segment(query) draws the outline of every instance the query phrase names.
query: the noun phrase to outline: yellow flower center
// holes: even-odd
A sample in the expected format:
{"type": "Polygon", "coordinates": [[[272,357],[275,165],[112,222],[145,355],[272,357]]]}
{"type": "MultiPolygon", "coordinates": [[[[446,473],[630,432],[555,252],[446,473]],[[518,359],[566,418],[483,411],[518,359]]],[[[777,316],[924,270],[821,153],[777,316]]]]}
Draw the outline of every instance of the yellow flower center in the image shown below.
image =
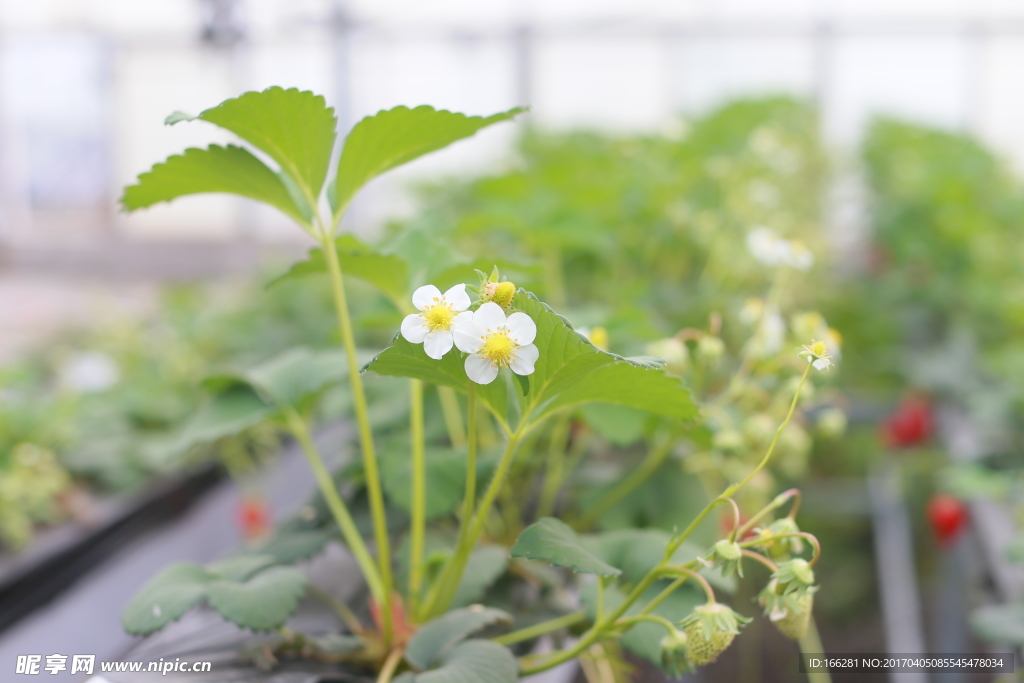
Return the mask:
{"type": "Polygon", "coordinates": [[[487,335],[484,340],[484,344],[478,351],[479,354],[489,359],[495,365],[502,367],[507,367],[514,356],[517,345],[511,339],[506,331],[499,331],[487,335]]]}
{"type": "Polygon", "coordinates": [[[431,331],[444,330],[448,330],[455,315],[449,304],[441,303],[425,308],[422,313],[426,325],[431,331]]]}
{"type": "Polygon", "coordinates": [[[810,346],[810,350],[814,355],[819,357],[823,357],[827,356],[828,350],[827,345],[822,341],[814,341],[810,346]]]}

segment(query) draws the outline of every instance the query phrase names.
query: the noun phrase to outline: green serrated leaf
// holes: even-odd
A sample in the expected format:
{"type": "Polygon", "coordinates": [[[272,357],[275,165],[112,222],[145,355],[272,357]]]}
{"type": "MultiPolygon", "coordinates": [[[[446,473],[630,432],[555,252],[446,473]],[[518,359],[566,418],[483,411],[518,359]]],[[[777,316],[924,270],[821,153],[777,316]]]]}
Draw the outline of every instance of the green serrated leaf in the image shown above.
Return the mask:
{"type": "Polygon", "coordinates": [[[556,566],[567,567],[578,573],[616,576],[622,573],[620,569],[614,567],[601,560],[587,549],[573,530],[562,521],[547,516],[524,530],[511,550],[511,556],[527,559],[545,561],[556,566]]]}
{"type": "MultiPolygon", "coordinates": [[[[463,356],[454,349],[438,361],[427,356],[421,344],[412,344],[399,335],[395,336],[390,346],[364,366],[363,371],[372,371],[382,375],[421,379],[432,384],[451,387],[465,393],[470,381],[465,373],[463,356]]],[[[489,408],[494,416],[504,424],[511,412],[510,387],[509,382],[500,375],[492,384],[476,386],[477,399],[489,408]]]]}
{"type": "Polygon", "coordinates": [[[212,145],[204,149],[190,148],[180,155],[173,155],[163,162],[153,166],[151,170],[140,175],[136,184],[127,187],[121,199],[121,205],[127,211],[133,211],[188,195],[204,193],[229,193],[264,201],[299,222],[305,222],[304,213],[293,200],[288,190],[275,173],[246,149],[233,145],[212,145]]]}
{"type": "Polygon", "coordinates": [[[500,610],[478,606],[453,610],[423,625],[413,638],[409,641],[405,654],[406,660],[413,666],[419,669],[427,669],[437,664],[453,646],[461,642],[484,627],[500,622],[511,622],[512,616],[500,610]]]}
{"type": "Polygon", "coordinates": [[[263,543],[252,550],[254,554],[271,556],[278,564],[289,564],[312,557],[323,551],[329,541],[336,537],[333,527],[328,529],[298,530],[292,529],[276,533],[263,543]]]}
{"type": "Polygon", "coordinates": [[[133,598],[123,612],[122,623],[126,631],[133,635],[148,635],[157,631],[180,618],[192,607],[205,597],[207,587],[212,580],[207,571],[200,566],[188,563],[178,563],[166,568],[144,586],[133,598]]]}
{"type": "Polygon", "coordinates": [[[343,379],[347,374],[347,360],[343,351],[316,351],[303,347],[295,347],[285,351],[246,372],[245,376],[258,391],[275,404],[281,406],[297,406],[308,397],[343,379]]]}
{"type": "Polygon", "coordinates": [[[196,116],[177,110],[166,117],[164,123],[165,125],[172,126],[180,122],[195,120],[196,116]]]}
{"type": "Polygon", "coordinates": [[[459,644],[443,657],[440,668],[419,674],[415,678],[415,683],[515,683],[518,679],[518,664],[512,652],[507,648],[490,641],[480,640],[471,640],[459,644]]]}
{"type": "Polygon", "coordinates": [[[509,562],[509,554],[506,547],[491,545],[485,545],[475,548],[472,552],[466,566],[452,602],[453,607],[459,607],[469,605],[480,600],[486,591],[498,578],[504,574],[509,562]]]}
{"type": "Polygon", "coordinates": [[[212,578],[223,579],[240,582],[248,579],[256,573],[274,564],[274,557],[267,555],[259,555],[247,554],[227,558],[208,565],[206,569],[212,578]]]}
{"type": "Polygon", "coordinates": [[[637,442],[643,437],[646,425],[650,418],[645,412],[625,406],[602,403],[593,403],[581,407],[580,412],[587,423],[592,429],[613,444],[620,446],[627,446],[637,442]]]}
{"type": "Polygon", "coordinates": [[[532,317],[537,327],[537,336],[534,342],[540,352],[531,381],[529,403],[539,407],[533,419],[566,407],[594,402],[600,402],[628,406],[679,421],[690,420],[696,416],[697,408],[689,392],[680,380],[648,365],[601,351],[574,330],[565,318],[556,314],[532,294],[521,289],[515,296],[514,307],[532,317]]]}
{"type": "Polygon", "coordinates": [[[304,190],[305,195],[314,200],[319,197],[326,177],[335,138],[337,124],[333,109],[327,106],[324,98],[311,92],[280,88],[275,86],[259,92],[250,91],[202,112],[195,118],[212,123],[232,132],[264,151],[286,170],[304,190]]]}
{"type": "Polygon", "coordinates": [[[241,583],[224,579],[211,581],[207,588],[207,596],[210,606],[225,618],[241,627],[257,631],[267,631],[281,627],[296,610],[299,600],[306,590],[307,578],[303,572],[293,567],[273,566],[241,583]]]}
{"type": "MultiPolygon", "coordinates": [[[[382,254],[352,235],[346,234],[335,239],[335,246],[343,273],[363,280],[374,286],[392,301],[399,310],[405,311],[411,304],[409,288],[409,277],[408,264],[398,256],[382,254]]],[[[268,283],[268,288],[292,279],[309,275],[327,273],[328,267],[321,248],[311,249],[306,260],[295,264],[287,272],[268,283]]]]}
{"type": "Polygon", "coordinates": [[[258,424],[270,416],[275,411],[249,387],[236,385],[214,396],[195,414],[184,425],[175,444],[178,449],[186,449],[199,444],[212,442],[224,437],[236,434],[258,424]]]}
{"type": "Polygon", "coordinates": [[[358,190],[373,178],[391,169],[471,135],[483,128],[499,122],[510,120],[525,109],[517,108],[487,117],[471,117],[427,106],[420,106],[413,109],[400,106],[365,118],[356,124],[346,139],[338,165],[333,208],[336,216],[341,214],[358,190]]]}

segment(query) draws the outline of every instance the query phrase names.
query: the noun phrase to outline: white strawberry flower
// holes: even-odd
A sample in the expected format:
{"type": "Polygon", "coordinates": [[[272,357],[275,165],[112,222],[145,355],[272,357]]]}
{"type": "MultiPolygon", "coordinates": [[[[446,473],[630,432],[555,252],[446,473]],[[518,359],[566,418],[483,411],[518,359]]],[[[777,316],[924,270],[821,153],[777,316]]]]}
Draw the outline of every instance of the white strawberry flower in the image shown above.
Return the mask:
{"type": "Polygon", "coordinates": [[[500,306],[491,301],[480,306],[478,310],[469,315],[461,314],[455,323],[454,334],[455,345],[462,351],[470,354],[465,360],[465,368],[468,378],[479,384],[489,384],[496,378],[501,368],[508,367],[518,375],[528,375],[534,372],[539,353],[533,342],[537,333],[535,321],[526,313],[516,312],[507,317],[500,306]]]}
{"type": "Polygon", "coordinates": [[[471,315],[467,310],[471,304],[465,284],[457,284],[442,294],[435,285],[425,285],[414,291],[412,298],[413,305],[421,312],[407,315],[401,325],[401,334],[408,341],[415,344],[422,343],[426,354],[433,359],[441,359],[453,346],[453,329],[457,320],[471,315]]]}

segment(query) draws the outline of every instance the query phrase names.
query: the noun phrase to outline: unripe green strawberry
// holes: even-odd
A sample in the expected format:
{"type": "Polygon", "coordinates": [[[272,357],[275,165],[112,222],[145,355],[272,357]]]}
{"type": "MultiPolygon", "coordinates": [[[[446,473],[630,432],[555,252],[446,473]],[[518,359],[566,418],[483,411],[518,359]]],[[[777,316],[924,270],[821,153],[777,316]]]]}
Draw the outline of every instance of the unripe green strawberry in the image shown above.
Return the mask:
{"type": "Polygon", "coordinates": [[[727,606],[717,603],[709,603],[698,607],[682,622],[686,636],[688,659],[693,666],[702,666],[713,662],[728,647],[739,632],[740,625],[749,622],[748,618],[742,617],[727,606]]]}
{"type": "Polygon", "coordinates": [[[769,618],[779,631],[788,638],[798,640],[804,636],[808,629],[813,608],[813,592],[807,592],[801,596],[788,601],[785,608],[769,614],[769,618]]]}

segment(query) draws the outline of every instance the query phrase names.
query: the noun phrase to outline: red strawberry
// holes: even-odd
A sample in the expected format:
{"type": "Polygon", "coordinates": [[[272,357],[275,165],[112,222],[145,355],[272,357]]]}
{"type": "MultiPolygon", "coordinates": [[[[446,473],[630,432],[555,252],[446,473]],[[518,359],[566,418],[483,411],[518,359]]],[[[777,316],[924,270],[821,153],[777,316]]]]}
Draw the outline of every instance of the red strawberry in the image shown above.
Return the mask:
{"type": "Polygon", "coordinates": [[[258,539],[266,535],[271,527],[270,510],[265,500],[260,497],[244,497],[238,508],[238,523],[246,540],[258,539]]]}
{"type": "Polygon", "coordinates": [[[936,538],[941,545],[949,545],[957,540],[968,520],[968,511],[966,505],[953,495],[945,493],[939,493],[932,496],[927,505],[927,514],[936,538]]]}
{"type": "Polygon", "coordinates": [[[929,402],[925,398],[918,396],[908,396],[901,401],[896,412],[883,422],[881,429],[881,438],[884,445],[890,448],[903,448],[915,446],[928,441],[932,434],[934,429],[932,414],[929,402]]]}

